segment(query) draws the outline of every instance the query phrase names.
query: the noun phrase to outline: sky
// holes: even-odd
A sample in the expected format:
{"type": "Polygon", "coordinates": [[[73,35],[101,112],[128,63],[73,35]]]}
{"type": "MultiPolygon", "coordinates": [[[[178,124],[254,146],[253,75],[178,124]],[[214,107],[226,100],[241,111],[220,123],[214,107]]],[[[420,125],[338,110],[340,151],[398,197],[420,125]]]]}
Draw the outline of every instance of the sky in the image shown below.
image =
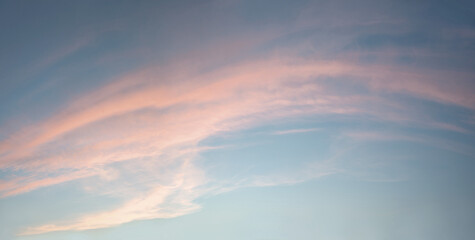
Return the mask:
{"type": "Polygon", "coordinates": [[[475,10],[474,1],[422,1],[367,0],[357,1],[265,0],[241,1],[219,0],[191,1],[18,1],[0,0],[0,239],[11,240],[203,239],[296,240],[401,240],[475,239],[475,10]]]}

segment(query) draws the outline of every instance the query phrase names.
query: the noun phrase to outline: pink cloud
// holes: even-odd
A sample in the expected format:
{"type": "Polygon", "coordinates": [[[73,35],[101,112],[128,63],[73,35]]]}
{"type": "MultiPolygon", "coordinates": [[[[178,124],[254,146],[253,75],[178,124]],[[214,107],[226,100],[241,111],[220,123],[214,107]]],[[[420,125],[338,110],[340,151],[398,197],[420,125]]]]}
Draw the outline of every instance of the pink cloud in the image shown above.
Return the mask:
{"type": "MultiPolygon", "coordinates": [[[[392,103],[380,97],[356,94],[342,95],[330,90],[317,78],[324,77],[352,76],[357,78],[360,84],[368,86],[374,91],[406,93],[437,101],[473,108],[473,100],[462,87],[454,87],[444,93],[439,85],[440,72],[415,72],[381,66],[367,66],[345,62],[306,60],[295,58],[275,57],[231,65],[213,71],[203,72],[196,65],[189,68],[181,65],[183,72],[167,71],[161,68],[150,68],[126,75],[113,83],[100,88],[66,104],[61,111],[42,122],[26,127],[0,143],[1,167],[26,171],[33,176],[31,180],[12,179],[2,187],[3,196],[9,196],[68,181],[81,179],[88,191],[106,192],[123,196],[144,195],[137,199],[126,198],[124,204],[113,211],[89,214],[70,223],[44,225],[28,229],[22,234],[35,234],[51,231],[88,229],[112,226],[139,219],[164,218],[182,215],[196,210],[198,206],[192,201],[211,190],[202,190],[208,182],[205,173],[194,175],[204,170],[193,167],[192,161],[201,150],[196,146],[204,139],[225,132],[240,130],[282,118],[316,114],[367,114],[379,118],[392,121],[406,120],[417,121],[409,116],[397,116],[390,108],[383,111],[368,109],[368,105],[382,109],[392,103]],[[119,194],[125,187],[121,179],[123,174],[132,176],[127,184],[137,184],[145,188],[131,194],[119,194]],[[59,169],[70,169],[78,172],[71,175],[62,175],[52,178],[34,178],[41,173],[55,172],[59,169]],[[111,163],[124,163],[128,168],[110,170],[111,163]],[[186,165],[188,170],[177,168],[177,164],[186,165]],[[98,177],[93,184],[88,184],[89,179],[98,177]],[[430,84],[433,78],[435,85],[430,84]]],[[[291,176],[278,181],[272,178],[255,178],[254,186],[301,182],[291,176]]],[[[283,134],[313,131],[317,129],[296,129],[276,133],[283,134]]],[[[323,169],[320,173],[307,178],[323,176],[334,173],[335,169],[323,169]]]]}

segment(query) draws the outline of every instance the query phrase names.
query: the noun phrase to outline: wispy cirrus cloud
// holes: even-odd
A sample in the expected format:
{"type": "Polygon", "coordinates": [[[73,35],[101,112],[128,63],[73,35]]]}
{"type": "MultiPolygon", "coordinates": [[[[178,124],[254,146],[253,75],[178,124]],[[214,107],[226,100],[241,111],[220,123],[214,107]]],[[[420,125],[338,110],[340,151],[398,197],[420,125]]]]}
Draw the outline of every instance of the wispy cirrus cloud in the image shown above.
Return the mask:
{"type": "MultiPolygon", "coordinates": [[[[85,214],[70,221],[31,227],[20,233],[26,235],[65,230],[82,230],[108,227],[140,219],[167,218],[183,215],[197,210],[200,206],[193,202],[199,197],[245,186],[269,186],[295,183],[340,172],[334,165],[316,166],[312,171],[288,176],[252,176],[228,185],[225,180],[208,179],[206,170],[194,165],[195,156],[203,151],[199,143],[212,136],[253,127],[279,119],[313,115],[366,115],[382,121],[428,123],[435,128],[448,128],[444,124],[434,120],[428,121],[406,112],[407,108],[395,100],[384,96],[388,93],[409,95],[414,97],[470,109],[475,107],[475,99],[469,88],[472,74],[429,69],[423,70],[374,64],[363,64],[351,59],[328,60],[310,59],[286,52],[285,57],[279,54],[233,62],[219,67],[209,63],[197,64],[196,58],[192,61],[178,61],[169,68],[154,66],[124,75],[113,82],[65,103],[60,111],[46,119],[25,127],[0,142],[0,168],[22,172],[28,177],[7,176],[0,186],[0,195],[6,197],[28,192],[39,188],[76,180],[82,182],[86,191],[112,195],[121,199],[123,204],[110,211],[85,214]],[[353,79],[342,84],[355,84],[367,91],[363,92],[352,89],[343,93],[331,86],[330,78],[353,79]],[[455,76],[459,84],[447,86],[445,79],[455,76]]],[[[277,135],[320,131],[319,128],[301,128],[273,132],[277,135]]]]}
{"type": "Polygon", "coordinates": [[[205,183],[202,171],[191,165],[190,161],[184,161],[179,164],[170,182],[164,182],[158,183],[152,188],[145,192],[139,194],[135,197],[126,201],[123,205],[113,210],[89,214],[67,223],[59,224],[50,224],[29,228],[19,234],[26,235],[38,234],[55,231],[95,229],[109,227],[136,220],[141,220],[159,218],[170,218],[179,216],[198,210],[200,206],[193,202],[203,192],[196,188],[205,183]]]}
{"type": "MultiPolygon", "coordinates": [[[[386,100],[373,96],[354,94],[342,96],[328,88],[319,79],[323,77],[356,76],[363,79],[361,83],[379,91],[408,92],[418,96],[465,106],[471,102],[452,100],[457,98],[449,93],[427,93],[419,88],[425,83],[417,83],[421,78],[395,71],[394,76],[404,76],[416,83],[408,85],[386,86],[374,81],[388,81],[384,75],[392,72],[385,68],[381,69],[343,62],[331,62],[307,60],[271,59],[262,61],[253,61],[202,74],[191,71],[189,75],[163,73],[154,69],[132,74],[68,104],[61,112],[34,126],[29,127],[1,142],[3,167],[26,171],[32,176],[26,180],[12,178],[1,189],[4,197],[22,193],[42,187],[79,179],[87,183],[87,178],[96,177],[104,184],[86,189],[99,192],[108,187],[108,193],[124,198],[124,204],[111,211],[87,214],[69,223],[50,224],[29,228],[22,233],[27,235],[62,230],[80,230],[107,227],[139,219],[166,218],[182,215],[194,211],[200,207],[192,202],[201,195],[220,191],[210,185],[204,170],[193,166],[192,155],[201,152],[197,147],[199,142],[209,137],[223,132],[234,131],[285,117],[315,114],[367,114],[384,118],[385,112],[374,112],[365,108],[368,104],[385,106],[386,100]],[[128,183],[143,186],[121,195],[120,190],[126,189],[125,177],[128,183]],[[75,174],[64,173],[54,177],[41,177],[60,169],[68,169],[75,174]],[[166,85],[154,80],[164,78],[175,79],[166,85]],[[106,169],[112,169],[116,174],[108,175],[106,169]],[[133,199],[129,196],[142,196],[133,199]]],[[[251,178],[243,182],[242,186],[266,186],[304,181],[288,176],[281,179],[261,177],[251,178]]],[[[306,179],[333,174],[338,171],[334,169],[321,168],[306,179]]],[[[279,131],[274,134],[288,134],[314,131],[318,128],[279,131]]],[[[234,188],[222,185],[221,189],[234,188]]]]}
{"type": "Polygon", "coordinates": [[[313,132],[321,130],[320,128],[302,128],[300,129],[292,129],[286,130],[274,131],[273,134],[278,135],[292,134],[301,133],[313,132]]]}

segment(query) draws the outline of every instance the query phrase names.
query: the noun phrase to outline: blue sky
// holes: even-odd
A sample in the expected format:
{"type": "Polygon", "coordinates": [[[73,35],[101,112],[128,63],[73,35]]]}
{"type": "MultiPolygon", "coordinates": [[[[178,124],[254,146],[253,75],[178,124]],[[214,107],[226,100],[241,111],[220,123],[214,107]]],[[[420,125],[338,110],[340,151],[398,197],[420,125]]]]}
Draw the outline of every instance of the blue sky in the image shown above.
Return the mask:
{"type": "Polygon", "coordinates": [[[24,240],[59,239],[240,239],[271,240],[298,239],[431,239],[473,239],[475,235],[475,189],[473,173],[475,169],[475,61],[475,6],[469,1],[306,1],[0,1],[0,186],[0,238],[24,240]]]}

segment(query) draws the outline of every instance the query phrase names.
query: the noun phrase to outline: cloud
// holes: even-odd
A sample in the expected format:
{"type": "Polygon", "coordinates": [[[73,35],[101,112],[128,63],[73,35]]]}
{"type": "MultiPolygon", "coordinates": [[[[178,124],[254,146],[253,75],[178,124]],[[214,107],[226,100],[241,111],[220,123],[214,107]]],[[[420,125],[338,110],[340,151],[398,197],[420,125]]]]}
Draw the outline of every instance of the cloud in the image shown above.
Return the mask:
{"type": "MultiPolygon", "coordinates": [[[[144,75],[142,73],[129,77],[122,82],[105,87],[104,93],[99,92],[81,99],[73,103],[63,111],[47,120],[36,125],[25,129],[0,144],[4,157],[2,163],[7,164],[11,160],[27,157],[33,153],[37,147],[52,141],[79,128],[105,120],[119,117],[135,111],[150,108],[157,110],[182,106],[185,110],[176,109],[165,116],[158,116],[159,120],[170,121],[170,115],[181,115],[179,119],[185,119],[186,115],[193,118],[193,114],[202,116],[208,111],[214,111],[214,114],[208,117],[210,122],[223,123],[242,116],[246,117],[256,113],[267,111],[272,108],[300,105],[310,105],[319,103],[323,106],[327,105],[324,95],[319,99],[314,99],[310,96],[303,102],[296,101],[292,102],[287,99],[301,93],[304,99],[306,94],[318,91],[318,84],[309,83],[298,87],[283,87],[286,83],[294,81],[301,81],[312,76],[341,74],[348,67],[342,64],[321,62],[292,66],[287,66],[284,62],[272,61],[251,63],[232,69],[204,75],[174,86],[151,86],[147,84],[138,89],[119,94],[115,92],[123,90],[122,86],[129,86],[128,82],[139,82],[145,79],[156,79],[162,76],[144,75]],[[105,96],[105,99],[99,99],[94,102],[89,101],[95,96],[105,96]]],[[[344,109],[325,109],[331,112],[344,109]]],[[[208,127],[216,127],[212,123],[208,127]]],[[[118,141],[128,141],[122,139],[118,141]]]]}
{"type": "MultiPolygon", "coordinates": [[[[389,142],[411,142],[428,146],[434,147],[438,149],[445,149],[453,152],[472,157],[475,153],[471,147],[465,143],[458,142],[451,139],[443,138],[435,136],[429,138],[425,135],[413,133],[404,133],[400,131],[350,131],[343,134],[348,138],[357,140],[361,141],[378,142],[384,141],[389,142]]],[[[456,128],[455,132],[459,132],[456,128]]]]}
{"type": "MultiPolygon", "coordinates": [[[[14,172],[21,171],[27,174],[27,178],[8,176],[0,186],[1,197],[6,197],[73,180],[81,181],[86,190],[99,194],[109,194],[122,199],[124,203],[113,210],[87,214],[69,222],[43,225],[29,228],[21,233],[25,235],[65,230],[81,230],[108,227],[140,219],[169,218],[196,211],[199,207],[194,201],[200,196],[217,193],[245,186],[269,186],[296,183],[339,172],[335,167],[324,167],[311,173],[298,172],[290,176],[254,176],[241,180],[236,184],[226,184],[226,180],[207,179],[206,170],[194,165],[193,160],[202,150],[198,144],[207,138],[226,132],[237,131],[284,118],[314,115],[366,115],[386,121],[421,121],[417,117],[403,112],[405,108],[399,103],[384,97],[384,93],[398,93],[473,109],[475,100],[463,84],[445,89],[442,81],[453,73],[434,70],[422,71],[374,65],[364,65],[348,61],[329,61],[274,55],[267,58],[247,60],[213,69],[205,64],[201,66],[180,64],[168,70],[158,66],[145,69],[122,76],[114,82],[69,102],[57,113],[45,120],[24,128],[0,142],[1,168],[14,172]],[[370,90],[370,94],[357,91],[342,93],[328,85],[327,78],[352,78],[358,85],[370,90]]],[[[277,135],[318,131],[317,128],[276,131],[277,135]]],[[[470,76],[456,73],[464,84],[470,76]]]]}
{"type": "Polygon", "coordinates": [[[15,195],[31,191],[38,188],[45,187],[62,183],[83,178],[90,177],[96,175],[97,173],[93,171],[76,171],[74,172],[60,175],[56,177],[47,177],[39,179],[34,177],[26,178],[18,178],[11,181],[3,182],[5,183],[0,184],[0,192],[2,192],[2,197],[6,197],[15,195]]]}
{"type": "Polygon", "coordinates": [[[293,134],[298,133],[302,133],[313,132],[321,130],[322,129],[316,128],[304,128],[302,129],[293,129],[277,131],[273,132],[273,134],[278,135],[293,134]]]}
{"type": "Polygon", "coordinates": [[[125,203],[114,210],[86,215],[69,223],[43,225],[27,229],[22,234],[33,234],[64,230],[78,230],[107,227],[139,219],[164,218],[178,216],[199,209],[193,202],[197,197],[226,187],[208,186],[206,176],[187,178],[202,170],[191,167],[194,156],[202,150],[197,145],[201,140],[221,132],[234,131],[277,118],[298,114],[304,114],[313,107],[321,105],[312,112],[344,112],[346,108],[332,107],[323,95],[320,99],[312,99],[312,93],[320,90],[316,83],[309,82],[311,76],[338,74],[347,66],[325,62],[291,66],[279,60],[253,62],[201,76],[190,75],[188,81],[170,86],[162,86],[148,80],[162,77],[153,71],[134,74],[74,101],[57,114],[37,125],[28,127],[2,143],[4,157],[2,163],[9,169],[28,172],[30,176],[27,182],[14,178],[9,180],[9,185],[1,189],[3,197],[9,196],[68,181],[81,179],[87,190],[99,194],[109,194],[124,199],[125,203]],[[307,83],[283,87],[294,82],[307,83]],[[129,196],[142,196],[131,200],[129,196]],[[54,173],[56,177],[44,177],[54,173]],[[295,106],[303,108],[296,112],[295,106]],[[199,188],[215,189],[205,191],[199,188]]]}
{"type": "Polygon", "coordinates": [[[152,219],[157,218],[170,218],[180,216],[198,210],[199,206],[191,201],[201,194],[196,188],[203,184],[205,180],[202,175],[201,171],[193,166],[188,161],[184,161],[178,168],[179,168],[169,184],[156,186],[147,192],[127,201],[121,206],[113,210],[90,214],[81,217],[71,223],[59,225],[54,224],[50,224],[34,227],[30,227],[18,235],[27,235],[38,234],[55,231],[95,229],[109,227],[136,220],[152,219]]]}

